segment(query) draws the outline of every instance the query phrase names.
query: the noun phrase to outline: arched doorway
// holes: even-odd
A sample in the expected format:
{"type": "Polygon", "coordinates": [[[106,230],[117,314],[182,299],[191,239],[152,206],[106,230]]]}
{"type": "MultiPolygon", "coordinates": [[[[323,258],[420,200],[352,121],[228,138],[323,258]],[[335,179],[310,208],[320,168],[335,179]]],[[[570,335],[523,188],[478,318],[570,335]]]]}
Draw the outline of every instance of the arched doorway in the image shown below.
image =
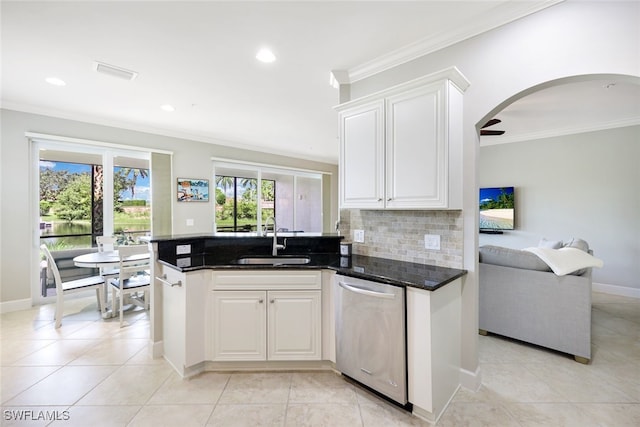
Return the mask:
{"type": "MultiPolygon", "coordinates": [[[[564,126],[555,126],[555,129],[549,129],[549,134],[566,133],[565,129],[573,128],[574,131],[608,128],[638,123],[640,108],[640,77],[614,74],[588,74],[561,78],[538,84],[515,94],[494,107],[475,125],[478,130],[491,119],[509,110],[513,114],[511,118],[519,122],[515,126],[531,126],[531,122],[522,121],[525,119],[531,119],[533,114],[542,115],[547,111],[556,115],[558,120],[565,119],[572,121],[564,126]],[[573,108],[577,111],[562,111],[558,108],[573,108]],[[555,99],[563,105],[549,105],[555,99]],[[582,117],[586,112],[590,113],[588,117],[582,117]],[[589,105],[584,104],[585,100],[590,100],[589,105]],[[585,120],[593,120],[586,124],[585,120]],[[595,91],[601,90],[600,95],[595,91]],[[527,104],[524,100],[531,100],[527,104]],[[544,97],[539,95],[545,93],[544,97]]],[[[548,117],[536,117],[539,122],[543,119],[548,121],[548,117]]],[[[508,142],[513,142],[513,137],[508,136],[508,142]]]]}
{"type": "Polygon", "coordinates": [[[640,226],[633,212],[640,201],[640,195],[635,188],[638,181],[637,162],[640,137],[640,77],[615,74],[591,74],[561,78],[535,85],[508,98],[495,107],[476,124],[477,131],[490,119],[499,118],[501,122],[486,129],[506,130],[505,134],[498,136],[481,136],[477,167],[478,181],[476,187],[516,185],[516,228],[499,236],[480,235],[477,243],[504,246],[518,249],[537,245],[541,238],[564,240],[579,237],[587,240],[598,257],[605,261],[605,267],[593,271],[594,290],[630,296],[640,296],[635,281],[640,269],[633,260],[640,257],[640,247],[637,243],[640,226]]]}

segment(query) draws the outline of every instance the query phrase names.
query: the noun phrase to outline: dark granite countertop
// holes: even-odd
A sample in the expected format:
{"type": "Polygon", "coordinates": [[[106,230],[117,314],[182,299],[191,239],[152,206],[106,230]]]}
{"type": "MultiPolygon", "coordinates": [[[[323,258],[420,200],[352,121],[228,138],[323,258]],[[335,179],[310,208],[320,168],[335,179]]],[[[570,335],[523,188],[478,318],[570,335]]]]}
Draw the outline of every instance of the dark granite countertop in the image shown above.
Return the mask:
{"type": "Polygon", "coordinates": [[[339,274],[399,286],[406,286],[431,291],[435,290],[466,274],[466,270],[455,269],[425,264],[413,263],[387,259],[356,255],[349,257],[341,257],[337,254],[320,253],[322,254],[304,254],[310,258],[309,264],[297,265],[242,265],[230,260],[221,260],[219,256],[204,254],[179,257],[166,257],[158,262],[181,271],[186,272],[204,269],[217,269],[250,270],[263,269],[273,270],[280,269],[330,269],[335,271],[339,274]]]}
{"type": "Polygon", "coordinates": [[[433,291],[465,275],[468,271],[426,264],[414,263],[373,257],[353,255],[348,267],[339,267],[328,266],[340,274],[363,279],[400,286],[408,286],[433,291]]]}

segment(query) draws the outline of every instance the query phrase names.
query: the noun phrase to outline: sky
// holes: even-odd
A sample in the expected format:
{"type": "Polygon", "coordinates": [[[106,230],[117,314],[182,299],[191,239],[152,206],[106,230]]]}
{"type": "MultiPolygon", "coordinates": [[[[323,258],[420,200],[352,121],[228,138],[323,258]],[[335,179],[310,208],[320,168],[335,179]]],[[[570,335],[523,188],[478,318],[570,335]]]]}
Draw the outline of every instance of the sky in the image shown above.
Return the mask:
{"type": "Polygon", "coordinates": [[[497,200],[501,194],[503,190],[508,194],[514,193],[513,187],[499,187],[495,188],[480,188],[480,203],[485,202],[491,200],[497,200]]]}
{"type": "MultiPolygon", "coordinates": [[[[59,162],[45,161],[40,161],[40,167],[51,169],[54,171],[66,170],[72,173],[90,173],[90,165],[83,164],[59,162]]],[[[142,199],[148,201],[150,200],[150,186],[149,175],[143,178],[139,176],[136,183],[135,190],[135,199],[142,199]]],[[[120,195],[122,200],[129,200],[133,198],[130,190],[124,190],[120,195]]]]}

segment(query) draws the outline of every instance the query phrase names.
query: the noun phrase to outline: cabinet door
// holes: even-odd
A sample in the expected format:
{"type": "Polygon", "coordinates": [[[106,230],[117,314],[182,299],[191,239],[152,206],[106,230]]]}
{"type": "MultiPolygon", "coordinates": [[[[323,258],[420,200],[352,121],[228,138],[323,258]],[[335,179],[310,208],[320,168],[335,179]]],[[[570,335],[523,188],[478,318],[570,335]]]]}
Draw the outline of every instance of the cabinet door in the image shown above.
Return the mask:
{"type": "Polygon", "coordinates": [[[340,140],[341,144],[340,163],[340,204],[342,208],[379,208],[384,207],[384,102],[382,100],[348,109],[340,112],[340,140]]]}
{"type": "Polygon", "coordinates": [[[444,84],[433,84],[388,97],[386,103],[386,207],[403,209],[414,208],[447,208],[447,153],[444,99],[446,92],[444,84]]]}
{"type": "Polygon", "coordinates": [[[268,317],[268,360],[321,360],[321,291],[268,291],[269,302],[268,317]]]}
{"type": "Polygon", "coordinates": [[[162,318],[163,354],[165,359],[168,360],[183,376],[186,363],[185,356],[186,339],[185,341],[186,323],[186,276],[182,273],[163,265],[163,272],[165,276],[165,281],[172,283],[182,282],[182,286],[173,286],[162,284],[162,318]]]}
{"type": "Polygon", "coordinates": [[[218,361],[266,360],[266,291],[210,291],[212,300],[210,306],[212,310],[211,328],[213,348],[213,360],[218,361]]]}

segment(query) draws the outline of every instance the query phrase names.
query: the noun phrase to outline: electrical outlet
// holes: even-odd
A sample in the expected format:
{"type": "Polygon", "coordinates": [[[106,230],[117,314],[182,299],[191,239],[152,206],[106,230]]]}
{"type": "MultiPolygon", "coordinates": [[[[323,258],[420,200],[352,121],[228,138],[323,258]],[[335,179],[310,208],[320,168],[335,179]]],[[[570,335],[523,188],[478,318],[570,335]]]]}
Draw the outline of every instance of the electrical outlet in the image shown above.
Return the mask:
{"type": "Polygon", "coordinates": [[[353,238],[354,242],[359,243],[364,243],[364,230],[354,230],[353,234],[353,238]]]}
{"type": "Polygon", "coordinates": [[[424,238],[425,249],[438,250],[440,250],[440,235],[436,235],[426,234],[425,233],[424,238]]]}
{"type": "Polygon", "coordinates": [[[194,219],[187,219],[186,221],[186,225],[189,226],[194,226],[194,219]]]}

